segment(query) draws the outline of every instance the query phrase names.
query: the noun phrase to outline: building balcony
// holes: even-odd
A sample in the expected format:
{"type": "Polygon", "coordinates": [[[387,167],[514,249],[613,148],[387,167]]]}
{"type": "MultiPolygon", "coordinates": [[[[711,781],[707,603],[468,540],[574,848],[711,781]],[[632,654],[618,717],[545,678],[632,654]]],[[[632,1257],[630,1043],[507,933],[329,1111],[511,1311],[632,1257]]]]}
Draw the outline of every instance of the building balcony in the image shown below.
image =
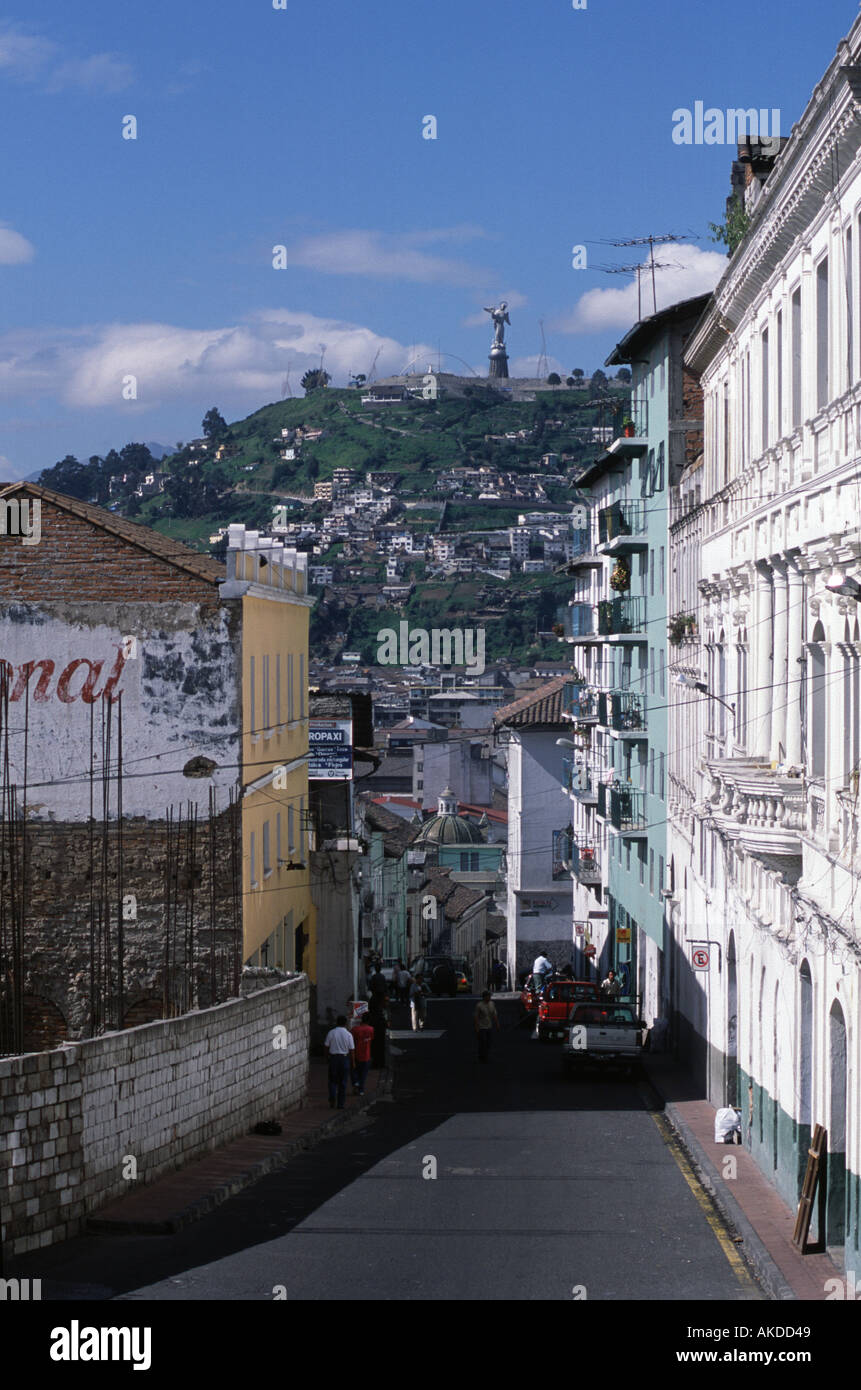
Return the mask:
{"type": "Polygon", "coordinates": [[[755,852],[800,856],[802,852],[801,838],[805,827],[806,803],[804,783],[800,777],[792,778],[774,771],[764,758],[709,759],[706,764],[713,783],[709,797],[714,825],[730,839],[742,842],[745,848],[755,852]]]}
{"type": "Polygon", "coordinates": [[[593,722],[598,719],[598,696],[594,689],[581,683],[571,682],[564,686],[562,692],[562,714],[564,718],[569,719],[582,723],[593,722]]]}
{"type": "Polygon", "coordinates": [[[617,640],[647,641],[646,616],[646,601],[644,597],[627,596],[603,600],[598,603],[598,617],[597,630],[599,636],[617,640]]]}
{"type": "Polygon", "coordinates": [[[579,845],[575,843],[572,846],[572,858],[571,865],[573,873],[582,884],[601,884],[601,871],[597,848],[592,845],[579,845]]]}
{"type": "Polygon", "coordinates": [[[563,777],[565,789],[568,794],[582,804],[593,804],[597,801],[598,791],[597,778],[594,769],[587,765],[586,761],[578,762],[571,759],[563,759],[563,777]]]}
{"type": "Polygon", "coordinates": [[[632,424],[626,431],[624,427],[620,436],[614,439],[608,447],[608,453],[621,458],[631,458],[640,456],[648,450],[648,400],[638,400],[631,401],[629,412],[632,424]]]}
{"type": "Polygon", "coordinates": [[[620,500],[598,511],[598,546],[604,554],[617,554],[648,548],[646,509],[644,501],[620,500]]]}
{"type": "Polygon", "coordinates": [[[609,730],[615,735],[624,739],[645,739],[647,735],[646,700],[644,696],[638,693],[628,691],[602,692],[598,700],[598,723],[609,730]]]}
{"type": "Polygon", "coordinates": [[[597,636],[595,610],[593,605],[581,602],[573,602],[557,610],[557,620],[562,626],[564,630],[564,639],[570,642],[595,640],[597,636]]]}
{"type": "Polygon", "coordinates": [[[603,565],[602,555],[598,552],[590,530],[577,530],[572,533],[570,557],[566,563],[569,571],[579,568],[586,568],[590,567],[599,568],[603,565]]]}
{"type": "Polygon", "coordinates": [[[607,820],[615,831],[626,837],[645,836],[647,832],[647,821],[645,807],[645,791],[632,786],[615,784],[600,784],[599,789],[597,811],[598,816],[607,820]]]}

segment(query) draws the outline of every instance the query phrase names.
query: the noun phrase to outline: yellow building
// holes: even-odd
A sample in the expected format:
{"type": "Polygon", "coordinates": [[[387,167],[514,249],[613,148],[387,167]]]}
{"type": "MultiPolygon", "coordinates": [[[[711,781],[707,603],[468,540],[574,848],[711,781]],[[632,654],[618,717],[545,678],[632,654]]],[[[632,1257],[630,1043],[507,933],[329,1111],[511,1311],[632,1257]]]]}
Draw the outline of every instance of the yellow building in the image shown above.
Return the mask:
{"type": "Polygon", "coordinates": [[[241,745],[243,944],[243,964],[305,970],[314,983],[316,976],[316,931],[311,899],[308,800],[308,667],[309,613],[314,601],[307,593],[307,557],[238,524],[228,527],[227,580],[221,596],[241,599],[241,646],[242,676],[241,745]]]}

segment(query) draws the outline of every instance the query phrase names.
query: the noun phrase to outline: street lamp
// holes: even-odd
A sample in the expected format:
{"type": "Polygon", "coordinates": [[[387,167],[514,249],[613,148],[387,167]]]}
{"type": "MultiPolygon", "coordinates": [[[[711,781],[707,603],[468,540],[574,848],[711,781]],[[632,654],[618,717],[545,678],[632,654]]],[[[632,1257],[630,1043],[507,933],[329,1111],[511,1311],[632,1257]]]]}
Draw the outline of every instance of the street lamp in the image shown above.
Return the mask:
{"type": "Polygon", "coordinates": [[[825,587],[831,592],[850,598],[857,602],[861,601],[861,585],[857,580],[846,576],[840,566],[835,566],[825,583],[825,587]]]}
{"type": "MultiPolygon", "coordinates": [[[[735,706],[731,704],[709,691],[706,683],[681,673],[676,676],[675,684],[681,687],[693,689],[720,703],[735,716],[735,706]]],[[[861,587],[859,587],[859,593],[861,593],[861,587]]]]}
{"type": "Polygon", "coordinates": [[[582,744],[579,744],[570,739],[559,737],[555,742],[558,747],[566,747],[578,750],[582,750],[582,744]]]}

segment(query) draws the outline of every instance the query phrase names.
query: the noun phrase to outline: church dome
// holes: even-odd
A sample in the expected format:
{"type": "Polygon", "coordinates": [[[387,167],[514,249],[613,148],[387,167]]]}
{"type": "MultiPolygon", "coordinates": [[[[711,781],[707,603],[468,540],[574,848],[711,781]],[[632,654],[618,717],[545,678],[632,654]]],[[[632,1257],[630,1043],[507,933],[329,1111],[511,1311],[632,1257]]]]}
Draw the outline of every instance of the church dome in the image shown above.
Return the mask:
{"type": "Polygon", "coordinates": [[[455,796],[449,787],[439,797],[438,812],[426,822],[422,831],[413,843],[417,845],[427,843],[440,845],[463,844],[480,844],[485,842],[480,829],[465,818],[457,814],[455,796]]]}

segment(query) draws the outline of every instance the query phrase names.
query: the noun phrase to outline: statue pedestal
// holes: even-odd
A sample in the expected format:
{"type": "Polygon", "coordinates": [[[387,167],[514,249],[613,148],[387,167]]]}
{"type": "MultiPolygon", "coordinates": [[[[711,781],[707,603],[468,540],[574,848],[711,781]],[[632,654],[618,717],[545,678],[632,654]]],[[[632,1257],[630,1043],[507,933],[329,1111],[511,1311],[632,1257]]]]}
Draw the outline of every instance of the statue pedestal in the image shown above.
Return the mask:
{"type": "Polygon", "coordinates": [[[509,374],[507,353],[505,347],[501,345],[497,345],[492,348],[489,355],[489,378],[508,378],[509,374]]]}

